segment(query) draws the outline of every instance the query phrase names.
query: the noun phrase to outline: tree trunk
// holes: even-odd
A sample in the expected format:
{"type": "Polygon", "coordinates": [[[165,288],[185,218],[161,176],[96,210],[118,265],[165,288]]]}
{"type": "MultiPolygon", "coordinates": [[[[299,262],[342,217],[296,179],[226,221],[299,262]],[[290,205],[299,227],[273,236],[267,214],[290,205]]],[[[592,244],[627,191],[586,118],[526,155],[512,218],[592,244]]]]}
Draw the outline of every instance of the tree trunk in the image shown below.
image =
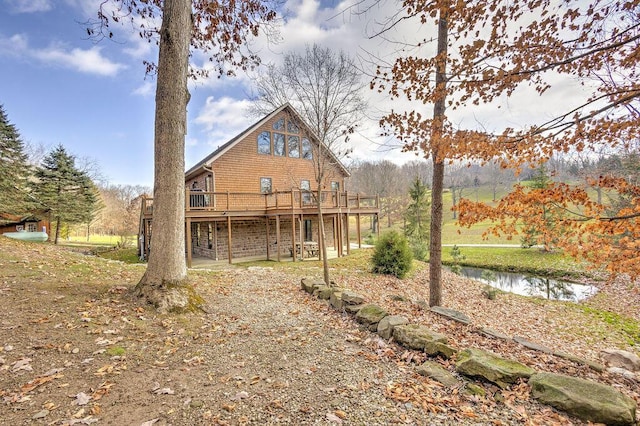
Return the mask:
{"type": "Polygon", "coordinates": [[[331,285],[329,272],[329,268],[327,256],[327,252],[325,234],[325,230],[323,218],[322,203],[322,193],[321,186],[319,183],[317,196],[318,202],[318,209],[319,231],[319,242],[322,253],[323,270],[324,276],[324,281],[327,286],[331,285]]]}
{"type": "Polygon", "coordinates": [[[191,0],[164,0],[163,17],[160,33],[156,102],[154,149],[154,189],[153,234],[147,269],[141,280],[136,287],[136,294],[142,297],[162,311],[178,311],[193,310],[199,307],[198,299],[193,290],[186,286],[187,273],[185,257],[185,216],[184,145],[186,130],[186,108],[189,98],[187,86],[189,50],[191,34],[191,0]]]}
{"type": "Polygon", "coordinates": [[[446,90],[447,35],[447,13],[448,3],[440,7],[438,27],[438,38],[437,53],[438,57],[436,69],[436,92],[440,94],[434,105],[434,117],[432,133],[435,142],[431,152],[433,164],[431,216],[430,237],[430,248],[429,271],[430,289],[429,306],[440,306],[442,302],[441,266],[442,250],[441,245],[442,233],[443,203],[442,199],[444,175],[444,162],[439,151],[440,138],[444,127],[446,90]]]}
{"type": "Polygon", "coordinates": [[[60,232],[61,220],[59,216],[58,216],[56,220],[56,228],[54,240],[54,244],[58,244],[60,232]]]}

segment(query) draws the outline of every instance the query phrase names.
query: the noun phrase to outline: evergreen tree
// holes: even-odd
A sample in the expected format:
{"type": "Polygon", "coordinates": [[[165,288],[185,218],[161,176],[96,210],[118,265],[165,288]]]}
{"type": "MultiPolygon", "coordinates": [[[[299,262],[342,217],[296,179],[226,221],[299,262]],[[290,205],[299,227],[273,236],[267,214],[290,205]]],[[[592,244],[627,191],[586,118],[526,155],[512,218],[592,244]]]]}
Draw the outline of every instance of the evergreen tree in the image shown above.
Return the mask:
{"type": "Polygon", "coordinates": [[[28,163],[23,142],[15,125],[10,123],[2,105],[0,105],[0,213],[5,213],[19,215],[26,213],[31,207],[30,198],[28,188],[28,180],[32,171],[28,163]]]}
{"type": "Polygon", "coordinates": [[[409,191],[410,201],[405,213],[405,234],[409,241],[415,258],[424,260],[428,253],[427,243],[429,239],[430,223],[430,191],[420,178],[416,177],[409,191]]]}
{"type": "Polygon", "coordinates": [[[528,185],[531,193],[538,193],[541,201],[533,203],[537,211],[537,215],[523,218],[521,245],[524,248],[529,248],[535,245],[541,245],[545,251],[550,251],[554,249],[558,241],[558,235],[562,232],[561,222],[563,215],[563,211],[551,203],[544,201],[546,199],[543,195],[552,184],[551,174],[544,163],[534,170],[531,181],[528,185]]]}
{"type": "Polygon", "coordinates": [[[41,166],[37,168],[35,175],[37,181],[34,185],[34,194],[44,208],[49,209],[51,216],[51,221],[55,223],[56,228],[54,242],[58,243],[62,223],[68,225],[89,222],[93,217],[97,203],[97,192],[94,184],[86,172],[80,170],[76,167],[74,157],[66,152],[62,145],[58,145],[54,150],[45,157],[41,166]]]}

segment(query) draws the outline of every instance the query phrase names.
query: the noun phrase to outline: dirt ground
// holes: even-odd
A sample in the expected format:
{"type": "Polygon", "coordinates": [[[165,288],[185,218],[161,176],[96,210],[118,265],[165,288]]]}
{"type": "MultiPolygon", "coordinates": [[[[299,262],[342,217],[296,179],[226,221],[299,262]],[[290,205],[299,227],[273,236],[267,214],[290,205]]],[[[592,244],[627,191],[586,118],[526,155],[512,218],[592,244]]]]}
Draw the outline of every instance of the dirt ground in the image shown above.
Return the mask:
{"type": "MultiPolygon", "coordinates": [[[[65,425],[82,424],[119,425],[196,425],[343,424],[347,425],[428,424],[582,424],[532,400],[525,382],[503,391],[487,383],[478,383],[487,393],[485,397],[467,396],[462,378],[459,388],[449,389],[416,374],[414,369],[426,359],[423,353],[408,351],[359,328],[350,315],[336,311],[300,290],[300,276],[320,276],[318,268],[236,268],[219,271],[190,271],[191,280],[207,303],[207,314],[160,315],[130,297],[128,292],[140,278],[145,266],[129,265],[74,253],[50,245],[26,244],[0,237],[0,423],[8,425],[65,425]]],[[[423,271],[403,281],[337,266],[331,271],[338,284],[362,293],[371,301],[449,335],[455,347],[480,347],[523,362],[539,370],[560,372],[611,384],[640,402],[638,381],[595,371],[587,366],[476,333],[476,326],[485,326],[510,335],[517,335],[597,362],[599,350],[614,347],[636,351],[622,332],[577,306],[502,294],[495,302],[483,297],[478,283],[445,273],[444,303],[471,316],[473,326],[460,325],[421,308],[420,299],[428,300],[428,282],[423,271]]],[[[640,298],[635,287],[622,282],[602,289],[602,293],[623,292],[616,307],[620,314],[636,315],[640,298]]],[[[603,309],[609,299],[605,295],[590,302],[593,309],[603,309]]],[[[438,360],[452,370],[451,361],[438,360]]]]}

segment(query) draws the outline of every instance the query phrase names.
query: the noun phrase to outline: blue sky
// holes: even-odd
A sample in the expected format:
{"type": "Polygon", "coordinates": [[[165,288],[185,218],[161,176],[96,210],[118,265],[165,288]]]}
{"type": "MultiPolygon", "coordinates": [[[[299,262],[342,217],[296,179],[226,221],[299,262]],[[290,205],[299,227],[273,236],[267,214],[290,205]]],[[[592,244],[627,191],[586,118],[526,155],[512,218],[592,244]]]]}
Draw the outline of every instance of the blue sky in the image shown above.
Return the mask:
{"type": "MultiPolygon", "coordinates": [[[[145,76],[144,59],[155,61],[157,57],[155,46],[142,40],[128,27],[117,29],[115,41],[105,40],[97,43],[87,38],[85,22],[95,16],[100,0],[0,0],[0,102],[26,142],[51,148],[60,143],[78,158],[88,158],[97,162],[104,177],[112,184],[139,184],[153,186],[153,124],[155,79],[145,76]]],[[[278,62],[283,52],[294,50],[302,51],[306,44],[313,43],[342,49],[354,56],[380,48],[380,40],[368,40],[365,35],[374,19],[381,19],[395,2],[385,2],[368,16],[358,17],[339,14],[350,1],[286,0],[287,15],[280,30],[282,41],[275,45],[259,40],[252,46],[260,51],[263,62],[278,62]]],[[[192,98],[188,108],[188,133],[186,143],[186,166],[189,167],[242,130],[254,120],[245,116],[251,85],[250,77],[242,74],[235,78],[209,79],[191,85],[192,98]]],[[[381,148],[376,121],[363,125],[363,136],[354,139],[354,158],[367,159],[386,158],[399,162],[411,160],[415,155],[381,148]]],[[[550,115],[549,105],[558,104],[557,99],[566,99],[571,87],[564,86],[551,100],[508,104],[509,125],[520,122],[522,117],[550,115]]],[[[456,119],[476,121],[495,115],[495,110],[479,107],[466,117],[456,119]]],[[[374,93],[369,92],[375,115],[387,107],[387,103],[374,93]]],[[[416,34],[416,29],[404,28],[409,33],[416,34]]],[[[499,115],[505,119],[505,108],[499,115]]]]}

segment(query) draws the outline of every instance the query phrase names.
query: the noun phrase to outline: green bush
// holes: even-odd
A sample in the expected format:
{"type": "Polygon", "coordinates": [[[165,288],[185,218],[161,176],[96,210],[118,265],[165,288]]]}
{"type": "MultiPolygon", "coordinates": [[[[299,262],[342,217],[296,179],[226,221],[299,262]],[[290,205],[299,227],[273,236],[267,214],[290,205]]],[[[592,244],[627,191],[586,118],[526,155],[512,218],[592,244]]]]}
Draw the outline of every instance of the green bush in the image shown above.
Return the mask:
{"type": "Polygon", "coordinates": [[[403,278],[411,270],[413,257],[412,252],[405,237],[395,231],[389,231],[382,236],[375,245],[375,249],[372,258],[374,273],[393,275],[399,278],[403,278]]]}
{"type": "Polygon", "coordinates": [[[409,242],[413,255],[414,259],[422,261],[427,261],[429,256],[429,244],[425,241],[414,239],[410,239],[409,242]]]}

